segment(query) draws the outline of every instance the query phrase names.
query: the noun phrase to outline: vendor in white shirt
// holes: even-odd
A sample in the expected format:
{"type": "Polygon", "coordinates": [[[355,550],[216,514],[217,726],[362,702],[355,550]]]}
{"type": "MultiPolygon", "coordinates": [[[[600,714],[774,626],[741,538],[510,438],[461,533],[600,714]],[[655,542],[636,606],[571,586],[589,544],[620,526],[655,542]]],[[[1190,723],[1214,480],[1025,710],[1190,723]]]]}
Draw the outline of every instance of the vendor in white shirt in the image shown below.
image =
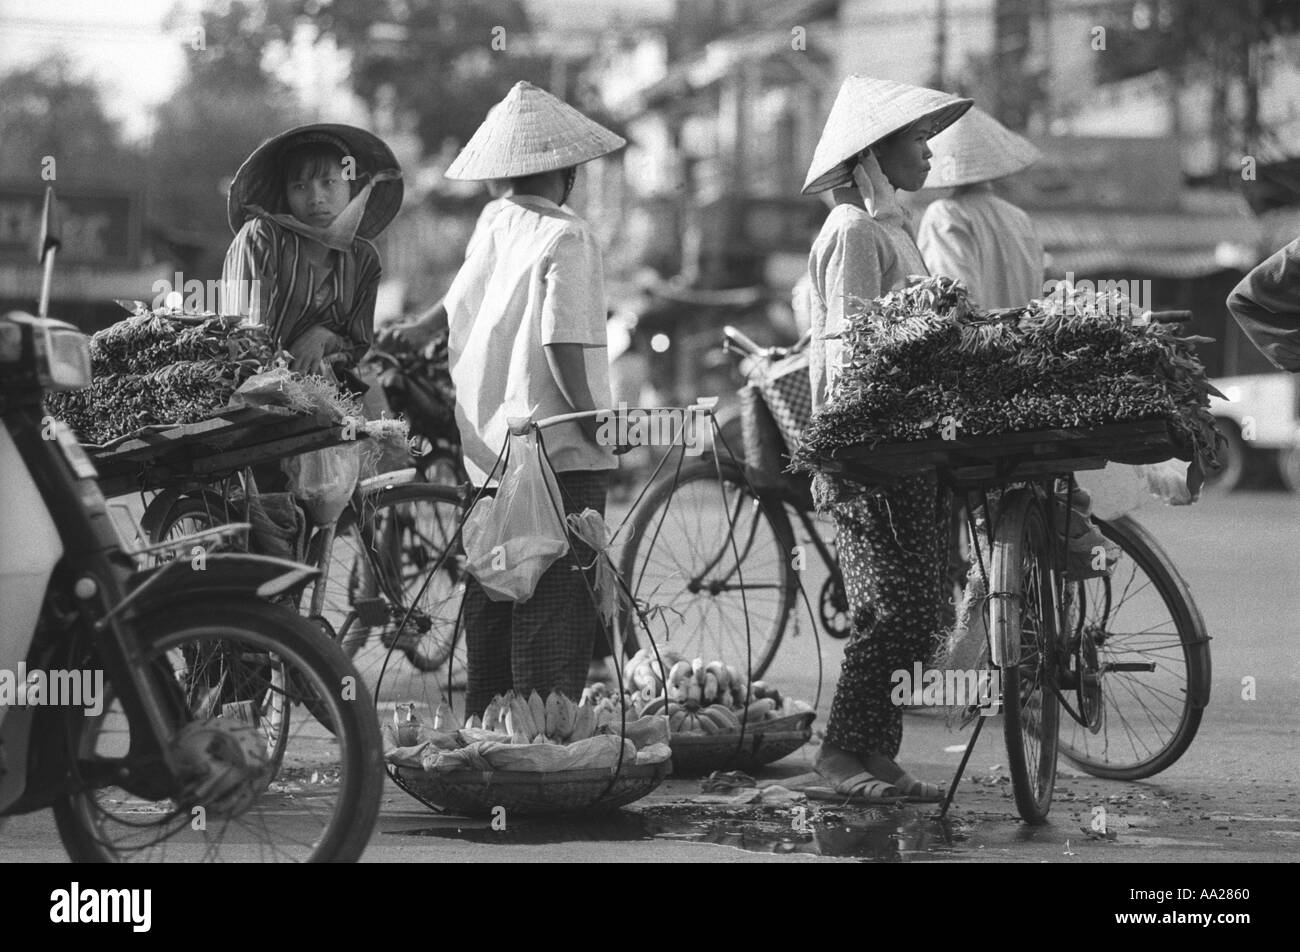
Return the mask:
{"type": "Polygon", "coordinates": [[[994,182],[1027,168],[1041,157],[1038,149],[975,106],[960,119],[929,142],[933,157],[925,188],[953,188],[952,194],[929,204],[917,230],[917,243],[930,273],[958,279],[966,285],[971,297],[983,310],[1016,307],[1043,296],[1044,248],[1027,213],[994,193],[994,182]]]}
{"type": "MultiPolygon", "coordinates": [[[[594,234],[584,220],[562,207],[573,186],[578,165],[620,149],[626,141],[543,90],[521,81],[490,114],[446,173],[452,179],[507,181],[499,208],[473,239],[465,262],[444,299],[449,325],[449,365],[456,392],[456,413],[468,476],[476,487],[496,482],[491,473],[508,438],[508,418],[531,415],[535,419],[610,406],[610,395],[602,256],[594,234]]],[[[573,559],[589,565],[594,554],[578,544],[543,575],[529,601],[517,603],[491,601],[476,580],[469,579],[464,606],[469,675],[467,712],[481,712],[495,695],[511,688],[519,692],[560,690],[576,702],[585,684],[597,617],[589,590],[573,559]]],[[[547,456],[558,480],[566,513],[591,508],[603,514],[610,473],[617,466],[613,448],[598,444],[595,418],[546,429],[542,434],[547,456]]]]}

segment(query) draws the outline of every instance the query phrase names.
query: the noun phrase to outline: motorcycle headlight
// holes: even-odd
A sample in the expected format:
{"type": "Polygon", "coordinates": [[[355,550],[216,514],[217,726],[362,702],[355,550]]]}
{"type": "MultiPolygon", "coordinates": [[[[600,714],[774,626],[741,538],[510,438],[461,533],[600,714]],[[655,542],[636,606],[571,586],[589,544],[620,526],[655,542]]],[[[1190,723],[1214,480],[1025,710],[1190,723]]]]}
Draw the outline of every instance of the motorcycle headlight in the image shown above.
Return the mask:
{"type": "Polygon", "coordinates": [[[49,390],[75,390],[87,387],[91,384],[92,378],[89,343],[89,338],[72,325],[50,320],[44,326],[44,366],[41,374],[43,383],[49,390]]]}

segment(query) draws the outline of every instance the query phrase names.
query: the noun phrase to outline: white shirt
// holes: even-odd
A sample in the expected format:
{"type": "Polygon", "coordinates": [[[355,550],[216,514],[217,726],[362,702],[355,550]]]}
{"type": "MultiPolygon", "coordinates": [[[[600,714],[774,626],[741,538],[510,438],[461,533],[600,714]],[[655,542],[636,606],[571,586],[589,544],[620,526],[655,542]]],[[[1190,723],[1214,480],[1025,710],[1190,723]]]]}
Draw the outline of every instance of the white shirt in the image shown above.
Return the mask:
{"type": "MultiPolygon", "coordinates": [[[[467,473],[476,486],[497,481],[488,477],[508,437],[508,418],[532,415],[535,420],[573,411],[550,368],[544,347],[549,344],[580,344],[584,349],[587,383],[596,408],[610,407],[602,256],[594,235],[583,219],[536,195],[509,197],[472,240],[466,259],[445,298],[449,324],[449,367],[456,390],[456,418],[460,431],[467,473]]],[[[585,440],[577,424],[563,424],[542,430],[542,439],[554,471],[609,470],[618,466],[611,447],[598,447],[585,440]]]]}
{"type": "Polygon", "coordinates": [[[1043,298],[1043,249],[1029,216],[1022,210],[987,190],[958,193],[952,197],[935,201],[925,211],[918,230],[917,242],[931,274],[944,275],[961,281],[966,285],[972,300],[983,309],[991,309],[1024,306],[1029,300],[1043,298]]]}
{"type": "Polygon", "coordinates": [[[811,250],[809,261],[810,294],[808,298],[813,339],[809,352],[813,408],[819,408],[825,401],[838,372],[842,344],[837,340],[824,340],[825,334],[838,333],[848,325],[847,315],[868,306],[871,300],[905,285],[909,275],[926,275],[925,265],[910,234],[901,211],[883,201],[875,216],[853,204],[839,203],[830,212],[811,250]]]}

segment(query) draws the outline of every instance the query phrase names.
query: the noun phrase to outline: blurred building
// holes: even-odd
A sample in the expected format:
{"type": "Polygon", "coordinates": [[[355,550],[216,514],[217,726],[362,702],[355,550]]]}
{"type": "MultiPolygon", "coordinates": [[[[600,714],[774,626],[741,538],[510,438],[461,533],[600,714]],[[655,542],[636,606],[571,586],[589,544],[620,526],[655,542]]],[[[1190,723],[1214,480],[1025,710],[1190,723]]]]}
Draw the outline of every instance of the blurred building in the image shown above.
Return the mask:
{"type": "MultiPolygon", "coordinates": [[[[861,73],[967,93],[1041,146],[1045,159],[1013,184],[1011,198],[1026,208],[1037,223],[1050,256],[1049,276],[1149,282],[1154,306],[1196,310],[1199,329],[1225,342],[1207,355],[1215,373],[1243,355],[1222,301],[1242,272],[1268,252],[1264,226],[1243,201],[1241,183],[1206,174],[1216,131],[1208,125],[1204,84],[1176,87],[1141,54],[1142,30],[1160,23],[1116,27],[1116,11],[1136,17],[1140,4],[1089,0],[705,0],[682,2],[670,22],[629,32],[591,66],[593,80],[632,141],[623,164],[626,182],[612,193],[624,231],[608,262],[617,275],[650,268],[666,280],[647,316],[682,352],[664,369],[682,387],[695,386],[723,323],[749,322],[759,339],[782,336],[771,320],[802,270],[825,207],[798,194],[826,115],[843,76],[861,73]],[[1110,23],[1109,48],[1126,50],[1123,69],[1095,49],[1098,24],[1110,23]],[[704,307],[718,292],[751,289],[747,305],[704,307]]],[[[1286,54],[1274,56],[1278,64],[1260,91],[1261,117],[1277,129],[1296,119],[1294,90],[1300,81],[1286,54]]],[[[918,214],[935,193],[922,193],[911,203],[918,214]]]]}

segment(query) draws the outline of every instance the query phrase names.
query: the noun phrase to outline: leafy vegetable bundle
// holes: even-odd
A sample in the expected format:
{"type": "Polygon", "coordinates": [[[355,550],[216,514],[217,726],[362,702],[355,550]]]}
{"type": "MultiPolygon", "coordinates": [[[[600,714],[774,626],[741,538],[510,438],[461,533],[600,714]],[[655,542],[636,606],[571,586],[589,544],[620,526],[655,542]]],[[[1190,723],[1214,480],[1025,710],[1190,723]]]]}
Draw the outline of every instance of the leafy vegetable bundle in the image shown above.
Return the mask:
{"type": "Polygon", "coordinates": [[[1180,337],[1166,325],[1147,323],[1118,291],[1101,298],[1071,292],[1005,312],[981,313],[969,299],[963,285],[941,276],[913,280],[908,286],[870,302],[859,302],[841,335],[843,350],[840,375],[829,403],[815,414],[794,457],[794,468],[807,471],[835,451],[850,446],[938,439],[951,434],[970,436],[1159,419],[1168,420],[1175,438],[1212,464],[1217,440],[1208,405],[1213,389],[1191,347],[1207,338],[1180,337]]]}
{"type": "Polygon", "coordinates": [[[92,366],[95,374],[148,373],[178,362],[215,360],[234,361],[253,359],[263,363],[270,362],[271,350],[265,327],[258,325],[238,325],[219,317],[212,317],[199,324],[188,324],[161,313],[145,313],[119,322],[93,336],[91,342],[92,366]]]}
{"type": "Polygon", "coordinates": [[[179,320],[160,312],[133,316],[95,334],[90,341],[93,385],[80,391],[49,394],[44,402],[48,412],[73,428],[84,442],[104,444],[146,425],[192,423],[225,407],[237,387],[271,361],[274,354],[264,327],[236,325],[215,316],[196,324],[193,319],[179,320]]]}

